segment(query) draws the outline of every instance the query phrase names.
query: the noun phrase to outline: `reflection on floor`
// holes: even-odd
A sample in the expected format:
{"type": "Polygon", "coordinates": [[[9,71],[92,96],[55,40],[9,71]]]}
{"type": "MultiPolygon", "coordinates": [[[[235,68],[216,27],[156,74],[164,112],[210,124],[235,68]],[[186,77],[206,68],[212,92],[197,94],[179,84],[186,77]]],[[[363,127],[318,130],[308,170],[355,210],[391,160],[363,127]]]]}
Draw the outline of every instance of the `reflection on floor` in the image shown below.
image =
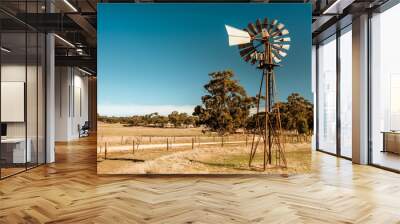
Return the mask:
{"type": "Polygon", "coordinates": [[[16,168],[1,168],[1,178],[3,178],[17,173],[21,172],[25,170],[25,167],[22,168],[18,167],[16,168]]]}
{"type": "Polygon", "coordinates": [[[28,169],[33,168],[37,166],[38,165],[33,163],[30,163],[26,164],[26,167],[25,164],[11,165],[13,164],[8,165],[4,165],[3,163],[3,166],[0,171],[1,175],[0,177],[2,178],[6,178],[7,177],[24,171],[28,169]]]}
{"type": "Polygon", "coordinates": [[[176,176],[172,175],[144,176],[121,175],[99,176],[96,172],[96,139],[86,138],[79,141],[57,145],[56,163],[42,166],[0,181],[0,223],[212,223],[399,223],[400,215],[400,175],[370,166],[353,165],[350,161],[314,151],[312,158],[313,171],[309,174],[285,176],[273,175],[264,175],[208,176],[196,175],[176,176]]]}
{"type": "Polygon", "coordinates": [[[373,155],[373,164],[379,165],[385,167],[386,167],[400,171],[400,155],[395,153],[387,152],[375,151],[373,155]]]}

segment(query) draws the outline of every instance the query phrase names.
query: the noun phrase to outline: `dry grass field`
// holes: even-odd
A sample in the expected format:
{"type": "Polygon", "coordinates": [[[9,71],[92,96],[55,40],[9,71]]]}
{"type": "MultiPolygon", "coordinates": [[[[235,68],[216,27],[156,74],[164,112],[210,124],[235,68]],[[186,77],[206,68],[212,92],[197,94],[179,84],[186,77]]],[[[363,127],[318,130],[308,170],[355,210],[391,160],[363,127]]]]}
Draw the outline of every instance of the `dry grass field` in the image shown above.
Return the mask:
{"type": "Polygon", "coordinates": [[[250,169],[248,163],[251,144],[251,135],[237,134],[221,137],[211,133],[203,134],[201,128],[163,128],[141,127],[126,127],[120,124],[111,124],[99,123],[97,154],[98,174],[242,174],[246,173],[287,174],[305,173],[310,171],[311,163],[311,150],[310,143],[306,142],[285,144],[287,168],[278,165],[274,153],[272,156],[273,166],[267,167],[266,171],[261,170],[263,159],[263,148],[260,146],[250,169]]]}

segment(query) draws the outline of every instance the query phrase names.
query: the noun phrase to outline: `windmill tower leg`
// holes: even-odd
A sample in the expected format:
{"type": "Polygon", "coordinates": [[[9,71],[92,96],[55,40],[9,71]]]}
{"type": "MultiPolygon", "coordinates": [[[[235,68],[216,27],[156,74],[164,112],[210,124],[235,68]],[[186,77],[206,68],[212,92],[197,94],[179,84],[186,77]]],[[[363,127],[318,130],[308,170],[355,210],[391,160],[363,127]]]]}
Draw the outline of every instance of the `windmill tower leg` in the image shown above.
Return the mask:
{"type": "MultiPolygon", "coordinates": [[[[256,119],[256,124],[252,139],[251,149],[250,154],[249,163],[249,167],[253,166],[252,165],[252,162],[254,158],[257,151],[258,145],[262,137],[263,138],[265,142],[265,138],[264,133],[263,131],[261,126],[260,126],[258,117],[256,119]]],[[[264,72],[263,75],[261,77],[260,85],[259,89],[257,102],[256,109],[256,116],[260,115],[259,114],[260,110],[260,102],[262,93],[262,89],[264,81],[264,72]]],[[[265,163],[265,158],[264,161],[265,163]]]]}
{"type": "Polygon", "coordinates": [[[265,68],[264,71],[264,77],[266,84],[265,86],[266,90],[265,95],[265,118],[264,116],[265,122],[264,141],[264,151],[263,168],[265,171],[266,167],[267,160],[269,161],[269,154],[268,157],[267,159],[267,149],[268,146],[268,151],[269,153],[270,141],[270,135],[268,126],[269,114],[269,96],[268,92],[269,86],[269,77],[268,72],[265,68]],[[268,140],[268,144],[267,142],[268,140]]]}
{"type": "Polygon", "coordinates": [[[271,110],[273,103],[273,98],[274,94],[273,92],[272,73],[272,69],[270,68],[268,68],[268,84],[269,82],[268,89],[268,99],[267,97],[268,103],[268,164],[272,165],[272,148],[273,143],[272,141],[273,135],[272,131],[273,133],[271,122],[271,110]]]}

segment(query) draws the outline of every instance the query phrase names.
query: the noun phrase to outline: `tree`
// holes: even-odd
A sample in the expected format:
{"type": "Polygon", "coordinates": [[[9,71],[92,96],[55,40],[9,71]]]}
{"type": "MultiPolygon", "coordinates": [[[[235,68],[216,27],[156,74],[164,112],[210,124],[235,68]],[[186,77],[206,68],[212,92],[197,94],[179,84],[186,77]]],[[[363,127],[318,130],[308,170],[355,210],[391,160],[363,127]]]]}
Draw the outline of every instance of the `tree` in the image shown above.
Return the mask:
{"type": "Polygon", "coordinates": [[[313,126],[313,105],[306,99],[297,93],[293,93],[287,97],[287,102],[280,105],[280,110],[282,125],[283,128],[287,130],[295,130],[301,134],[307,134],[312,130],[313,126]]]}
{"type": "Polygon", "coordinates": [[[172,113],[168,115],[169,122],[173,124],[175,126],[173,127],[178,127],[180,124],[180,116],[178,111],[172,111],[174,112],[170,112],[172,113]]]}
{"type": "Polygon", "coordinates": [[[309,131],[309,129],[307,121],[305,118],[300,118],[297,120],[296,129],[299,134],[307,134],[309,131]]]}
{"type": "Polygon", "coordinates": [[[237,80],[233,80],[234,74],[231,70],[216,72],[209,74],[210,80],[204,87],[207,92],[207,94],[202,97],[202,105],[195,106],[193,115],[198,116],[199,124],[205,124],[211,131],[215,131],[221,134],[230,133],[234,132],[236,129],[245,127],[246,122],[250,109],[254,104],[253,98],[247,96],[245,89],[241,86],[237,80]]]}
{"type": "MultiPolygon", "coordinates": [[[[277,102],[272,106],[272,111],[271,121],[274,127],[277,121],[276,116],[279,108],[279,116],[281,121],[281,125],[282,129],[287,130],[294,130],[301,134],[309,134],[313,127],[313,105],[307,100],[298,93],[293,93],[287,97],[287,102],[277,102]]],[[[259,127],[264,127],[265,123],[265,112],[261,112],[257,115],[255,114],[249,117],[247,121],[246,129],[250,131],[255,131],[256,127],[256,119],[258,119],[259,127]]]]}

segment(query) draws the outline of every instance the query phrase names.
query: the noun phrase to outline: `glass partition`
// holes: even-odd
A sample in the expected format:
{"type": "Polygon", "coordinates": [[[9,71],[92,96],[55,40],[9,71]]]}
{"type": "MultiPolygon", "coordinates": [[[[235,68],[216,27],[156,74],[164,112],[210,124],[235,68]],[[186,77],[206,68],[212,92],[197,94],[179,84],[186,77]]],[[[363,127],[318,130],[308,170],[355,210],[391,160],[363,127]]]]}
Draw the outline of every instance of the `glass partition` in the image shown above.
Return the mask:
{"type": "Polygon", "coordinates": [[[26,135],[27,131],[26,120],[26,80],[27,71],[26,60],[27,56],[26,47],[26,32],[3,33],[1,35],[1,48],[2,46],[1,67],[1,127],[2,131],[1,138],[1,153],[2,167],[1,174],[3,178],[25,170],[26,168],[26,162],[31,162],[31,151],[27,149],[26,135]]]}
{"type": "MultiPolygon", "coordinates": [[[[0,147],[0,177],[1,179],[37,166],[37,165],[45,163],[45,63],[46,56],[45,47],[46,42],[45,35],[29,25],[17,20],[9,15],[0,12],[0,45],[1,49],[0,66],[0,83],[1,96],[0,99],[1,142],[0,147]]],[[[15,9],[17,13],[38,13],[43,11],[44,1],[19,1],[17,5],[15,2],[1,2],[0,7],[6,7],[15,9]]]]}
{"type": "Polygon", "coordinates": [[[336,68],[336,36],[334,35],[319,45],[317,54],[318,54],[318,92],[317,90],[318,98],[318,149],[324,151],[331,153],[336,153],[336,75],[337,77],[336,68]]]}

